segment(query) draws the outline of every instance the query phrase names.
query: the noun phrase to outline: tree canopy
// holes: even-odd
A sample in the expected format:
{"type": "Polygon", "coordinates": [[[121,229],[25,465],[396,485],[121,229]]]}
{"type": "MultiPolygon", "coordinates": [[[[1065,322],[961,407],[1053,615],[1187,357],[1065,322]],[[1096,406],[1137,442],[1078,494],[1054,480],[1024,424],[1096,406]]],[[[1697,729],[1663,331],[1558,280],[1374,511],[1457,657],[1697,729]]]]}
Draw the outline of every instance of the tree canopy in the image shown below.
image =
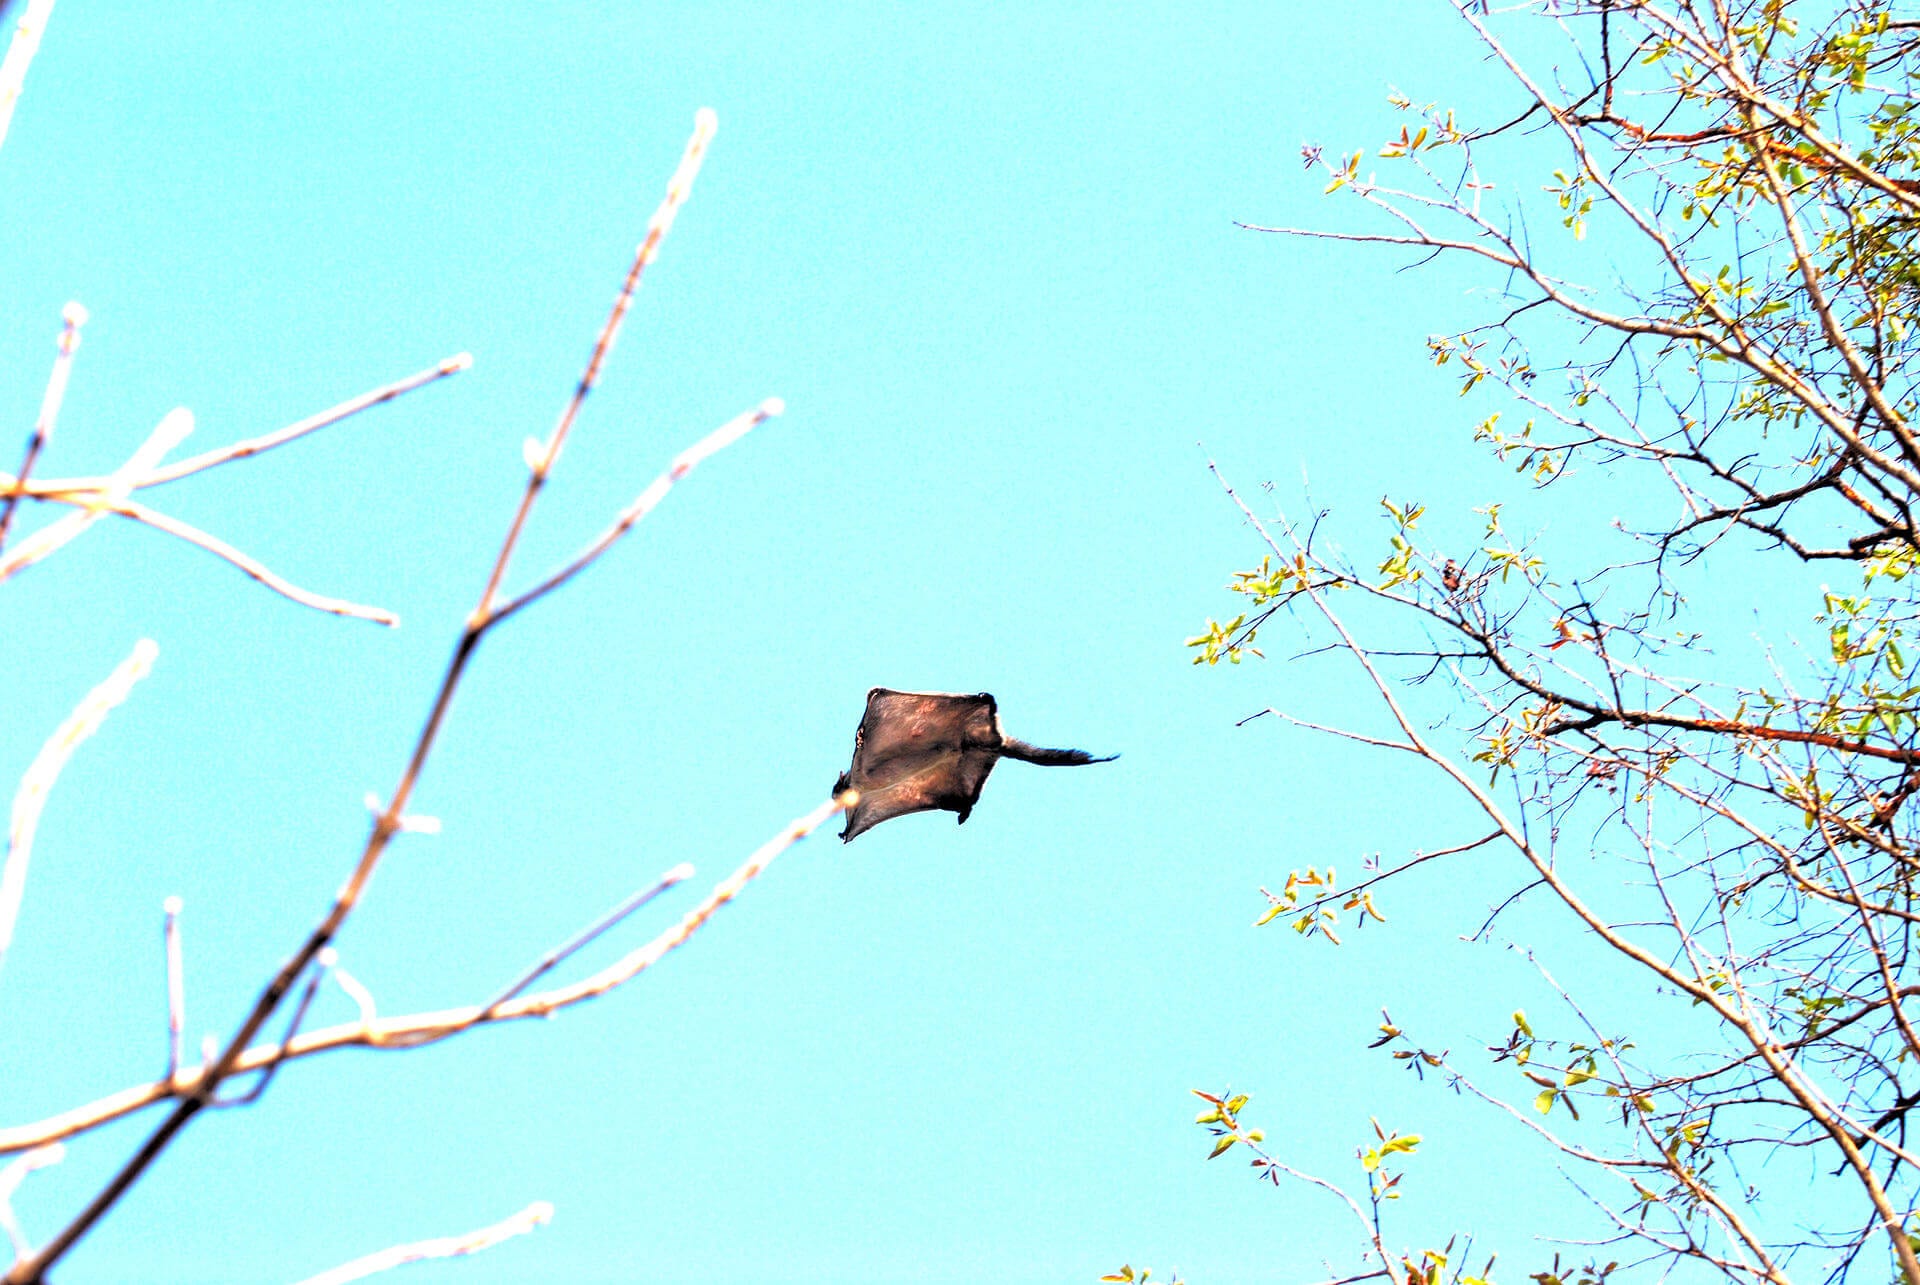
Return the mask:
{"type": "MultiPolygon", "coordinates": [[[[1389,498],[1386,547],[1368,556],[1344,552],[1325,513],[1268,512],[1231,490],[1265,547],[1229,584],[1245,609],[1190,640],[1196,663],[1240,662],[1287,625],[1305,633],[1307,654],[1274,679],[1283,692],[1316,664],[1357,665],[1378,702],[1342,728],[1314,727],[1427,761],[1483,824],[1376,870],[1293,869],[1260,919],[1327,942],[1392,908],[1391,890],[1431,863],[1469,863],[1492,914],[1461,932],[1494,939],[1535,930],[1544,903],[1558,929],[1519,941],[1560,1003],[1552,1014],[1519,1012],[1482,1057],[1439,1051],[1452,1035],[1386,1017],[1377,1044],[1385,1054],[1523,1119],[1600,1210],[1607,1232],[1535,1275],[1543,1283],[1677,1268],[1743,1280],[1920,1278],[1909,1112],[1920,1103],[1915,798],[1920,789],[1920,683],[1912,651],[1920,614],[1920,437],[1914,425],[1920,313],[1914,232],[1920,211],[1920,27],[1887,3],[1553,1],[1504,11],[1456,5],[1518,97],[1510,117],[1478,122],[1395,93],[1399,122],[1377,148],[1304,153],[1331,195],[1360,205],[1350,227],[1261,229],[1468,260],[1493,306],[1429,341],[1434,362],[1457,375],[1472,438],[1553,500],[1551,527],[1524,535],[1495,493],[1468,516],[1389,498]],[[1597,948],[1641,979],[1632,1021],[1575,966],[1597,948]]],[[[1417,1138],[1378,1127],[1361,1152],[1365,1189],[1339,1192],[1359,1221],[1361,1266],[1343,1277],[1474,1281],[1488,1269],[1446,1245],[1400,1245],[1385,1213],[1417,1138]]],[[[1245,1095],[1207,1092],[1201,1119],[1221,1156],[1246,1147],[1265,1178],[1306,1177],[1255,1128],[1245,1095]]]]}

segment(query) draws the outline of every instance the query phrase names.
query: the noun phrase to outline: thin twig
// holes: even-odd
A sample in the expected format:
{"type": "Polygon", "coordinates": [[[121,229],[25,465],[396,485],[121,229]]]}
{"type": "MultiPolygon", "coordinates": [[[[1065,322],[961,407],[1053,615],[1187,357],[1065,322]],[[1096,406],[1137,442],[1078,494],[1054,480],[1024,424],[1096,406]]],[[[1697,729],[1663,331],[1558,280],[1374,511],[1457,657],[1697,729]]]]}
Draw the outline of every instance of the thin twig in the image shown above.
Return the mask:
{"type": "Polygon", "coordinates": [[[121,518],[144,524],[222,559],[264,587],[297,604],[329,614],[365,620],[391,627],[399,625],[399,617],[389,610],[324,595],[302,588],[281,577],[256,559],[210,533],[128,497],[113,501],[97,500],[98,492],[79,488],[50,493],[48,498],[86,508],[101,508],[121,518]]]}
{"type": "Polygon", "coordinates": [[[664,891],[691,877],[696,872],[690,863],[681,863],[661,875],[654,884],[632,895],[601,919],[547,954],[542,960],[484,1007],[482,1020],[574,954],[626,919],[664,891]]]}
{"type": "Polygon", "coordinates": [[[508,1004],[501,1013],[537,1015],[606,993],[639,973],[685,942],[721,907],[730,901],[767,868],[776,857],[831,818],[857,805],[858,791],[849,790],[794,821],[758,849],[677,924],[642,947],[594,975],[572,985],[508,1004]]]}
{"type": "Polygon", "coordinates": [[[463,1256],[483,1250],[510,1238],[529,1232],[552,1218],[554,1211],[550,1202],[534,1202],[508,1219],[463,1235],[409,1243],[368,1255],[306,1279],[297,1285],[342,1285],[410,1263],[431,1259],[463,1256]]]}
{"type": "Polygon", "coordinates": [[[496,624],[559,587],[599,558],[660,502],[673,485],[692,471],[700,461],[735,441],[760,424],[784,411],[783,399],[769,398],[753,410],[741,414],[677,456],[667,471],[657,476],[608,528],[571,561],[528,590],[504,602],[491,615],[496,624]]]}
{"type": "Polygon", "coordinates": [[[1406,752],[1416,752],[1416,747],[1406,742],[1388,740],[1341,728],[1305,720],[1273,707],[1268,707],[1236,722],[1235,727],[1243,726],[1261,716],[1271,715],[1302,729],[1335,736],[1376,747],[1406,752]]]}
{"type": "Polygon", "coordinates": [[[158,486],[236,460],[256,456],[422,387],[471,368],[473,359],[470,354],[462,353],[446,359],[434,366],[355,397],[279,430],[197,455],[153,471],[136,484],[141,487],[158,486]]]}
{"type": "Polygon", "coordinates": [[[185,1010],[183,954],[179,924],[183,903],[178,896],[169,896],[163,906],[168,1008],[168,1046],[167,1081],[175,1084],[181,1065],[185,1010]]]}
{"type": "Polygon", "coordinates": [[[261,1076],[251,1089],[237,1098],[217,1098],[212,1105],[224,1108],[251,1105],[262,1097],[284,1062],[287,1048],[296,1035],[327,973],[332,969],[336,956],[334,949],[330,947],[319,953],[307,983],[288,1021],[287,1029],[279,1044],[276,1054],[266,1065],[261,1076]]]}
{"type": "Polygon", "coordinates": [[[370,991],[336,962],[331,971],[336,983],[348,997],[354,1001],[359,1011],[360,1023],[363,1028],[370,1028],[377,1017],[377,1006],[370,991]]]}
{"type": "Polygon", "coordinates": [[[134,500],[123,498],[109,505],[109,510],[117,515],[145,524],[219,557],[268,589],[300,605],[329,614],[365,620],[391,627],[400,624],[397,614],[382,608],[359,604],[309,591],[291,583],[255,559],[219,538],[134,500]]]}
{"type": "MultiPolygon", "coordinates": [[[[333,614],[397,626],[399,618],[390,611],[308,591],[275,574],[256,559],[215,536],[128,498],[133,490],[174,481],[232,461],[256,456],[470,367],[472,358],[463,352],[436,365],[363,394],[279,430],[197,455],[168,466],[156,466],[127,480],[128,468],[110,477],[71,477],[28,484],[27,471],[43,438],[37,430],[19,477],[10,484],[7,514],[18,495],[75,505],[91,516],[73,515],[66,526],[55,524],[46,547],[36,550],[35,561],[72,537],[103,510],[151,526],[219,557],[267,588],[303,606],[333,614]]],[[[18,569],[9,558],[0,562],[0,580],[18,569]]],[[[50,432],[52,415],[43,407],[42,422],[50,432]]],[[[0,539],[5,535],[5,514],[0,514],[0,539]]]]}

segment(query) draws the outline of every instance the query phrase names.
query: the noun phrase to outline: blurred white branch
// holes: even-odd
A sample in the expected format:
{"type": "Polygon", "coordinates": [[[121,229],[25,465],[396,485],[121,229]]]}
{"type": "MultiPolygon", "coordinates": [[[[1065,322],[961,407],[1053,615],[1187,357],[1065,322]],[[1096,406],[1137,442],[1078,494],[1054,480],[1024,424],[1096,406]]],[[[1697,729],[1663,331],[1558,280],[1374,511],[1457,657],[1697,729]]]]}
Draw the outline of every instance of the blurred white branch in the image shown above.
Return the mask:
{"type": "Polygon", "coordinates": [[[27,1256],[32,1252],[30,1243],[19,1226],[16,1216],[12,1208],[12,1196],[27,1175],[37,1169],[60,1163],[65,1158],[66,1150],[62,1144],[55,1143],[28,1151],[0,1170],[0,1227],[4,1229],[11,1242],[16,1260],[27,1256]]]}
{"type": "Polygon", "coordinates": [[[430,1259],[462,1256],[483,1250],[512,1237],[530,1232],[539,1225],[551,1220],[554,1210],[548,1202],[535,1202],[506,1220],[464,1235],[421,1241],[393,1247],[358,1259],[301,1281],[297,1285],[342,1285],[406,1264],[430,1259]]]}
{"type": "Polygon", "coordinates": [[[54,6],[54,0],[28,0],[27,6],[16,28],[4,59],[0,64],[0,144],[4,141],[17,102],[22,93],[28,69],[36,53],[54,6]]]}
{"type": "Polygon", "coordinates": [[[193,415],[185,408],[177,408],[166,415],[134,454],[98,489],[80,498],[81,510],[61,518],[33,533],[9,555],[0,556],[0,582],[41,560],[85,531],[107,511],[122,504],[139,479],[156,467],[161,459],[193,431],[193,415]]]}
{"type": "Polygon", "coordinates": [[[346,995],[355,1002],[360,1014],[361,1027],[370,1027],[377,1018],[377,1006],[370,991],[336,962],[332,970],[332,975],[337,984],[346,995]]]}
{"type": "Polygon", "coordinates": [[[14,798],[4,863],[0,865],[0,966],[4,965],[23,897],[32,844],[40,815],[52,786],[79,744],[97,729],[110,711],[126,699],[133,685],[149,671],[159,649],[151,640],[140,639],[127,659],[87,695],[47,741],[23,777],[14,798]]]}

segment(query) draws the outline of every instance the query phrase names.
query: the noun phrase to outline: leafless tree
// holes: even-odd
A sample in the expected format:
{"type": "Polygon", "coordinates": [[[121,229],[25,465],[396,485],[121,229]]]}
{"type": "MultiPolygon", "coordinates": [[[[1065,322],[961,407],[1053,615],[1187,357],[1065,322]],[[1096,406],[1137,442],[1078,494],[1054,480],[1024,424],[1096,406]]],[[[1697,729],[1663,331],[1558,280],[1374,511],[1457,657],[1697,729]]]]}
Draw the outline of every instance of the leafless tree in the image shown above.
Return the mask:
{"type": "MultiPolygon", "coordinates": [[[[636,292],[688,196],[717,126],[712,112],[703,110],[664,199],[651,219],[582,375],[551,432],[526,440],[526,485],[400,776],[384,799],[370,799],[371,830],[338,892],[257,998],[233,1034],[191,1063],[182,1049],[185,1003],[178,901],[163,907],[164,952],[154,965],[167,976],[166,1042],[169,1052],[165,1075],[39,1121],[0,1129],[0,1154],[16,1158],[0,1172],[0,1224],[12,1239],[15,1259],[3,1278],[10,1285],[38,1282],[97,1224],[200,1112],[257,1102],[283,1065],[341,1047],[412,1050],[480,1027],[539,1016],[607,994],[634,978],[688,938],[789,846],[858,800],[851,790],[787,824],[667,929],[595,973],[556,985],[548,976],[661,893],[694,875],[688,864],[669,870],[498,987],[462,1006],[437,1012],[381,1015],[369,990],[343,967],[333,943],[396,838],[438,827],[407,809],[450,711],[455,693],[486,636],[595,563],[702,461],[783,410],[778,398],[766,399],[686,448],[579,553],[517,590],[508,578],[522,532],[599,379],[636,292]],[[109,1122],[158,1107],[159,1122],[108,1183],[51,1238],[35,1244],[11,1212],[10,1195],[32,1171],[61,1159],[66,1145],[109,1122]],[[303,1031],[311,1002],[324,985],[338,986],[360,1010],[356,1021],[303,1031]],[[277,1013],[286,1022],[280,1035],[266,1034],[277,1013]],[[249,1072],[255,1077],[243,1093],[231,1085],[249,1072]]],[[[297,587],[219,537],[182,522],[138,497],[156,488],[234,466],[468,368],[464,354],[270,433],[167,464],[166,458],[193,429],[191,413],[171,412],[125,464],[106,477],[46,477],[37,467],[55,431],[87,314],[77,303],[66,309],[41,410],[17,469],[0,475],[0,584],[43,563],[104,518],[136,522],[196,546],[302,607],[392,625],[392,613],[297,587]],[[60,512],[9,542],[22,515],[35,509],[60,512]]],[[[0,875],[0,964],[23,906],[37,819],[65,764],[156,661],[157,647],[144,639],[50,736],[17,790],[0,875]]],[[[532,1228],[550,1215],[550,1206],[537,1201],[512,1217],[472,1233],[402,1245],[345,1264],[312,1280],[342,1283],[418,1259],[469,1253],[532,1228]]],[[[53,6],[51,0],[29,0],[0,73],[0,139],[53,6]]],[[[58,560],[32,574],[58,574],[58,560]]]]}

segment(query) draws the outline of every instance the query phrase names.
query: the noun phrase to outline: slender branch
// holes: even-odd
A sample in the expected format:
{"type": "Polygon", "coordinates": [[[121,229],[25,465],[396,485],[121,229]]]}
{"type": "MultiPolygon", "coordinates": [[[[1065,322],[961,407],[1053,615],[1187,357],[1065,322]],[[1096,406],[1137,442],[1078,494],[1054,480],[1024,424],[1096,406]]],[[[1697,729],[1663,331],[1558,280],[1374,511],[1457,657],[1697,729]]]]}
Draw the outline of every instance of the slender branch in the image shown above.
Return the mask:
{"type": "Polygon", "coordinates": [[[354,1001],[359,1011],[360,1024],[363,1029],[370,1028],[377,1017],[377,1007],[371,992],[353,977],[336,961],[331,971],[335,981],[346,995],[354,1001]]]}
{"type": "Polygon", "coordinates": [[[185,1023],[184,968],[179,922],[183,902],[176,896],[170,896],[165,900],[163,933],[165,952],[168,1008],[168,1039],[167,1082],[174,1085],[177,1081],[182,1059],[183,1036],[185,1023]]]}
{"type": "MultiPolygon", "coordinates": [[[[1354,895],[1391,880],[1428,861],[1474,850],[1505,837],[1503,832],[1496,830],[1478,839],[1432,851],[1418,850],[1406,861],[1341,888],[1286,907],[1284,913],[1291,915],[1307,913],[1335,903],[1343,902],[1354,895]]],[[[1283,904],[1282,899],[1261,889],[1273,904],[1283,904]]],[[[1388,748],[1402,749],[1398,744],[1388,748]]]]}
{"type": "MultiPolygon", "coordinates": [[[[19,495],[77,506],[82,511],[40,533],[12,559],[0,559],[0,579],[53,551],[106,511],[148,525],[217,556],[267,588],[298,604],[327,613],[397,626],[399,617],[388,611],[305,590],[271,571],[256,559],[215,536],[128,498],[132,490],[173,481],[237,460],[256,456],[470,367],[471,357],[460,354],[269,434],[228,445],[170,465],[138,470],[129,465],[112,476],[53,479],[29,484],[25,465],[8,494],[8,512],[19,495]]],[[[37,431],[27,459],[29,467],[44,434],[37,431]]],[[[41,421],[50,433],[52,416],[43,408],[41,421]]],[[[4,537],[4,514],[0,514],[0,537],[4,537]]]]}
{"type": "Polygon", "coordinates": [[[1920,462],[1920,447],[1898,409],[1889,401],[1883,388],[1867,369],[1866,363],[1837,320],[1795,213],[1790,196],[1776,172],[1763,138],[1759,146],[1759,167],[1787,237],[1803,290],[1831,350],[1840,355],[1855,386],[1859,389],[1889,433],[1895,438],[1909,461],[1920,462]]]}
{"type": "Polygon", "coordinates": [[[287,1049],[298,1033],[306,1014],[337,957],[335,948],[329,947],[320,952],[308,974],[308,981],[288,1020],[286,1031],[253,1087],[237,1098],[215,1098],[212,1104],[223,1108],[251,1105],[262,1097],[286,1060],[287,1049]]]}
{"type": "Polygon", "coordinates": [[[694,866],[682,862],[663,874],[654,884],[632,895],[602,918],[548,953],[537,964],[484,1007],[481,1020],[485,1019],[563,962],[619,924],[667,890],[693,876],[694,866]]]}
{"type": "MultiPolygon", "coordinates": [[[[1699,718],[1642,709],[1611,709],[1556,693],[1559,702],[1582,713],[1582,718],[1560,720],[1542,729],[1542,735],[1558,735],[1613,723],[1631,727],[1658,727],[1725,735],[1762,741],[1816,746],[1837,752],[1904,764],[1920,764],[1920,750],[1910,750],[1824,733],[1723,719],[1699,718]]],[[[1550,690],[1542,687],[1540,694],[1550,690]]]]}
{"type": "Polygon", "coordinates": [[[1334,736],[1375,747],[1405,752],[1417,752],[1416,747],[1408,743],[1380,738],[1342,728],[1322,724],[1302,719],[1273,707],[1268,707],[1236,722],[1235,727],[1243,726],[1257,718],[1271,714],[1292,725],[1307,730],[1334,736]]]}
{"type": "MultiPolygon", "coordinates": [[[[362,394],[274,432],[209,451],[152,471],[136,484],[141,487],[157,486],[237,460],[256,456],[410,392],[471,368],[473,359],[470,354],[462,353],[443,360],[434,366],[362,394]]],[[[68,483],[76,487],[83,483],[68,483]]]]}
{"type": "Polygon", "coordinates": [[[329,614],[368,621],[391,627],[400,624],[399,617],[391,611],[324,595],[294,585],[249,555],[211,534],[132,499],[121,499],[105,507],[115,514],[146,525],[182,540],[225,561],[264,587],[300,605],[329,614]]]}

